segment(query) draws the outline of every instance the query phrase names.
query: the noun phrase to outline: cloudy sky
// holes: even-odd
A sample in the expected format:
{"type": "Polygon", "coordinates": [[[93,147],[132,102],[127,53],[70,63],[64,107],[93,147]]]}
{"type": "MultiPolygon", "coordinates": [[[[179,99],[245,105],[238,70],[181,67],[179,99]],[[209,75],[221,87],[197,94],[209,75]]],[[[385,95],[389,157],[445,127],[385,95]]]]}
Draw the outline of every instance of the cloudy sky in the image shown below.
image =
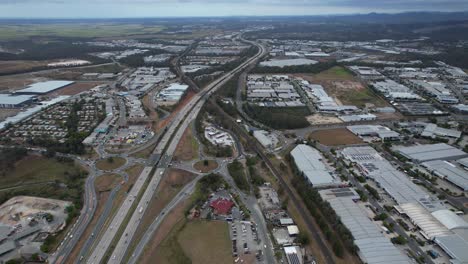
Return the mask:
{"type": "Polygon", "coordinates": [[[31,18],[103,18],[126,17],[167,17],[190,16],[225,16],[248,15],[260,16],[271,15],[311,15],[357,13],[380,12],[392,13],[406,11],[457,11],[468,10],[468,0],[463,0],[0,0],[0,18],[24,17],[31,18]]]}

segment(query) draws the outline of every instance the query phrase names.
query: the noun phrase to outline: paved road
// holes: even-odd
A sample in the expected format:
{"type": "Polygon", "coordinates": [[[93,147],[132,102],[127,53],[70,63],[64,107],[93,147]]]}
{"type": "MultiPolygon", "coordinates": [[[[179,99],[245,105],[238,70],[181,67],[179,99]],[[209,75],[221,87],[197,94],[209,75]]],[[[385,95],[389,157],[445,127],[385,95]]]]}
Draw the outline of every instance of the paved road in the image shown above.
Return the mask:
{"type": "MultiPolygon", "coordinates": [[[[256,62],[257,59],[264,55],[266,49],[252,41],[252,44],[259,46],[259,52],[252,58],[248,60],[235,69],[221,77],[216,81],[206,87],[202,92],[195,95],[187,105],[179,112],[171,123],[155,149],[153,154],[169,157],[169,162],[182,136],[184,131],[188,126],[196,117],[199,112],[210,95],[218,89],[234,75],[246,66],[256,62]]],[[[101,238],[86,263],[100,263],[103,259],[112,242],[117,234],[117,230],[119,229],[126,217],[128,212],[133,205],[138,194],[141,191],[151,169],[151,167],[146,167],[131,190],[131,192],[120,208],[117,214],[112,221],[110,227],[101,238]]],[[[151,188],[147,195],[151,198],[154,192],[151,188]]],[[[130,222],[136,227],[129,227],[132,229],[137,227],[137,222],[130,222]]],[[[117,254],[112,254],[112,258],[117,259],[117,254]]]]}
{"type": "Polygon", "coordinates": [[[118,231],[121,225],[131,208],[134,204],[139,193],[144,184],[147,180],[153,167],[145,167],[144,169],[135,183],[114,217],[109,227],[105,232],[101,238],[97,242],[90,256],[87,260],[87,263],[92,263],[96,264],[100,263],[103,259],[111,243],[118,231]]]}
{"type": "Polygon", "coordinates": [[[146,246],[150,241],[153,237],[154,234],[163,220],[165,216],[177,206],[181,202],[191,195],[194,192],[196,184],[204,175],[199,175],[181,190],[165,208],[161,212],[155,219],[146,231],[144,235],[140,240],[138,244],[132,254],[128,263],[131,264],[135,264],[143,252],[146,246]]]}

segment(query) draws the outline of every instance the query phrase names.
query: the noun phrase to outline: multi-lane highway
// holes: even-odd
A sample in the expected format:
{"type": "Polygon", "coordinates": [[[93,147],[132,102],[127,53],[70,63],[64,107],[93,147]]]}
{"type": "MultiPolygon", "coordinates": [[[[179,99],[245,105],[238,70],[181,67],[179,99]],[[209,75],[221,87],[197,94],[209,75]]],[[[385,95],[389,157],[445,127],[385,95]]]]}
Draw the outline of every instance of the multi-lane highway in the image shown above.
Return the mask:
{"type": "Polygon", "coordinates": [[[130,240],[128,231],[135,230],[139,223],[139,218],[138,214],[144,214],[148,204],[144,201],[151,199],[156,189],[154,184],[159,181],[158,177],[163,175],[165,170],[165,165],[170,162],[177,146],[185,130],[188,126],[196,117],[210,95],[223,85],[231,78],[246,67],[254,63],[265,54],[265,48],[254,42],[249,42],[253,45],[257,46],[259,50],[257,54],[251,58],[209,85],[191,99],[176,116],[168,126],[165,133],[157,145],[153,154],[159,158],[158,167],[153,177],[149,186],[143,194],[143,199],[136,201],[140,193],[145,189],[145,184],[152,169],[152,167],[145,168],[122,205],[114,217],[110,226],[96,243],[90,255],[87,259],[87,263],[101,263],[120,230],[129,212],[133,214],[125,229],[124,235],[118,240],[116,249],[112,252],[110,262],[115,263],[119,263],[125,255],[130,240]],[[135,208],[137,202],[139,205],[135,208]]]}

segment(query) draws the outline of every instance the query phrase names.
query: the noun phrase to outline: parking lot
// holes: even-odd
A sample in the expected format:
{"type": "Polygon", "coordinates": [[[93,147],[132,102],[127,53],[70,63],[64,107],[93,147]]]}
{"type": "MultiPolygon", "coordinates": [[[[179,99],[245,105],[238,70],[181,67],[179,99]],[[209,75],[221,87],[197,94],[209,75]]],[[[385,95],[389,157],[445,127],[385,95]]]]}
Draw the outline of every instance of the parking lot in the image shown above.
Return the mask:
{"type": "Polygon", "coordinates": [[[262,250],[261,246],[260,241],[257,234],[256,225],[250,222],[246,221],[234,221],[229,224],[229,230],[233,248],[233,255],[236,263],[261,263],[263,259],[262,256],[262,250]]]}

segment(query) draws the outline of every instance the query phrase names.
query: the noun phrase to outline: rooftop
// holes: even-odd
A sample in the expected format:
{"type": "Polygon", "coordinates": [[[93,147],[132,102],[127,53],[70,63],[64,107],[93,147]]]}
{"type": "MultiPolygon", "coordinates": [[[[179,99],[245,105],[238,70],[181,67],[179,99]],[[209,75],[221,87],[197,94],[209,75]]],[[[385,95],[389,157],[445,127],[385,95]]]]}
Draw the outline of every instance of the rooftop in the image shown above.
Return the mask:
{"type": "Polygon", "coordinates": [[[407,158],[417,162],[422,162],[434,160],[446,160],[457,159],[462,158],[468,156],[468,154],[456,148],[444,143],[440,143],[436,144],[418,145],[408,147],[397,147],[396,150],[407,158]]]}

